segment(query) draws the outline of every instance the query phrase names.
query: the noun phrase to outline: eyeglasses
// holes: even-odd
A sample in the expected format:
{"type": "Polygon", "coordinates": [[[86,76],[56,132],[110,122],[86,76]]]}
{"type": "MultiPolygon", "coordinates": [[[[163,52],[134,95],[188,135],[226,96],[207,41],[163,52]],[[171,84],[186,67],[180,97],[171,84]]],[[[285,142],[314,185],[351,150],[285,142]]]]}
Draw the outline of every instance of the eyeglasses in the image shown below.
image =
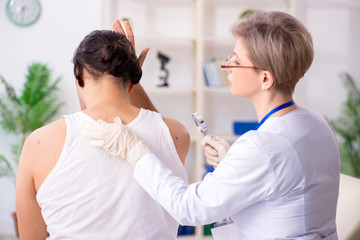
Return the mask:
{"type": "Polygon", "coordinates": [[[223,61],[221,65],[221,69],[226,70],[224,69],[234,68],[238,68],[251,69],[264,70],[259,68],[258,67],[252,66],[247,66],[235,65],[231,65],[231,62],[234,57],[235,57],[234,53],[232,53],[224,60],[223,61]]]}

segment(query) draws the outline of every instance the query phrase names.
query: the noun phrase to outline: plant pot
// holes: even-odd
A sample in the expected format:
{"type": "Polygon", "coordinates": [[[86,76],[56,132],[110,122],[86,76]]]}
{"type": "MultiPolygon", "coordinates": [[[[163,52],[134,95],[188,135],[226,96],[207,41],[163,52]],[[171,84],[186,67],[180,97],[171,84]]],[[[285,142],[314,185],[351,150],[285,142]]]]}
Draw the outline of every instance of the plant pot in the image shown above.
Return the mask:
{"type": "Polygon", "coordinates": [[[17,238],[19,238],[19,234],[18,225],[17,215],[15,211],[12,215],[14,221],[14,225],[17,238]]]}

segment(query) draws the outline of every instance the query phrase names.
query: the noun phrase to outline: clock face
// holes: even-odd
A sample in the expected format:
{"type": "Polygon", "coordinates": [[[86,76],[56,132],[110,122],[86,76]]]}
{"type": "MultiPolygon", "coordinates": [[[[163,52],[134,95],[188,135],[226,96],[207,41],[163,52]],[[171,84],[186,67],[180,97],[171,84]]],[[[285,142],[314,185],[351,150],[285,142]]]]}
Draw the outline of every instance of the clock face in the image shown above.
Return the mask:
{"type": "Polygon", "coordinates": [[[27,26],[32,24],[39,18],[41,10],[40,4],[38,0],[9,0],[6,4],[6,9],[7,15],[12,22],[20,26],[27,26]]]}

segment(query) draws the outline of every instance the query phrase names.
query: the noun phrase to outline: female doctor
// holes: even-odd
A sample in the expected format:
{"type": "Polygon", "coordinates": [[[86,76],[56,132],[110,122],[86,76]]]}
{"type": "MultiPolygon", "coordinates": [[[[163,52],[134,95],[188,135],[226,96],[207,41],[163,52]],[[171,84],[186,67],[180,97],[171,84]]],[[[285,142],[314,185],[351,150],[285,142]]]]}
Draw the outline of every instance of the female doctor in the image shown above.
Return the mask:
{"type": "Polygon", "coordinates": [[[229,73],[228,77],[233,95],[249,98],[255,107],[259,121],[257,129],[240,136],[229,149],[224,140],[213,135],[203,138],[204,151],[208,161],[218,166],[212,173],[208,173],[202,181],[188,185],[164,166],[161,162],[141,140],[121,123],[108,124],[100,120],[84,129],[83,133],[93,139],[93,143],[103,148],[112,154],[128,160],[134,167],[134,179],[182,225],[199,225],[212,223],[230,216],[236,225],[243,239],[337,239],[335,219],[339,185],[339,151],[335,134],[333,128],[321,115],[294,103],[293,94],[295,86],[309,68],[313,59],[313,47],[311,35],[301,22],[290,15],[282,12],[257,12],[234,26],[232,31],[237,41],[233,52],[225,61],[223,66],[229,73]]]}

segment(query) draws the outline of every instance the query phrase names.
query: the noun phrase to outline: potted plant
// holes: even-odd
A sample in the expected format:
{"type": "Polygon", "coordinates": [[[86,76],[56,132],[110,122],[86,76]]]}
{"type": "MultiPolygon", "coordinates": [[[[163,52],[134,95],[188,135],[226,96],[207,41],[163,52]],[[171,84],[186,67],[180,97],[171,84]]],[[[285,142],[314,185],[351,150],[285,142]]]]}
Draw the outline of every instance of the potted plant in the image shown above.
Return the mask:
{"type": "MultiPolygon", "coordinates": [[[[58,78],[52,81],[51,71],[46,64],[37,63],[33,63],[28,66],[28,70],[25,82],[19,95],[11,85],[0,74],[0,126],[7,134],[13,134],[17,136],[17,142],[11,145],[12,151],[11,159],[0,153],[0,177],[10,177],[15,185],[16,179],[16,173],[22,147],[28,135],[36,129],[44,125],[56,115],[63,103],[58,101],[55,93],[61,78],[58,78]]],[[[15,226],[17,229],[16,218],[16,214],[13,215],[15,222],[15,226]]]]}
{"type": "Polygon", "coordinates": [[[355,80],[347,73],[343,73],[341,77],[347,90],[347,98],[343,105],[341,110],[342,114],[337,120],[330,121],[333,126],[339,137],[339,143],[341,163],[341,172],[348,175],[360,178],[360,91],[356,85],[355,80]]]}

